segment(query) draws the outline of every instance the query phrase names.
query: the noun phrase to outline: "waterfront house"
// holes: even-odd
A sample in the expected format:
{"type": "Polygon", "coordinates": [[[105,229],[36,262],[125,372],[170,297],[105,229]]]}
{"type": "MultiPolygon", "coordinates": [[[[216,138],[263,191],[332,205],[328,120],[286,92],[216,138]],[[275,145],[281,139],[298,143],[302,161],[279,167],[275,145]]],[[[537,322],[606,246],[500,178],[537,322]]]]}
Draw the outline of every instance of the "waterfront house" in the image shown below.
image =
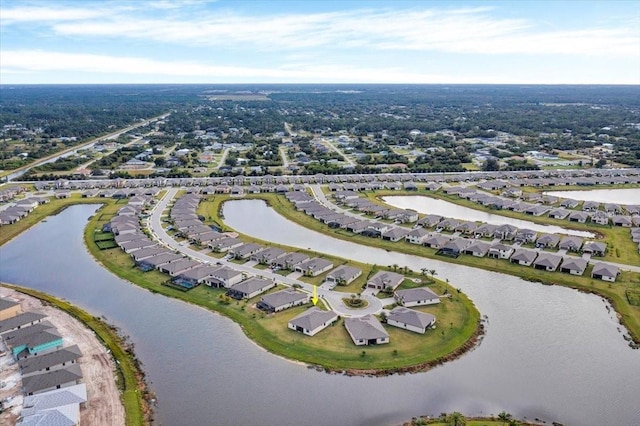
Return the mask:
{"type": "Polygon", "coordinates": [[[582,223],[586,223],[587,219],[589,218],[589,214],[588,214],[584,212],[575,211],[570,213],[569,217],[569,221],[571,222],[582,223]]]}
{"type": "Polygon", "coordinates": [[[411,230],[405,236],[405,240],[410,243],[415,244],[423,244],[425,240],[429,237],[429,232],[423,228],[419,227],[411,230]]]}
{"type": "Polygon", "coordinates": [[[300,253],[293,253],[289,253],[283,256],[276,259],[273,263],[274,266],[279,267],[283,269],[290,270],[294,270],[296,266],[297,266],[311,259],[306,254],[300,253]]]}
{"type": "Polygon", "coordinates": [[[264,265],[270,265],[280,258],[288,254],[285,250],[275,247],[270,247],[252,255],[251,255],[250,259],[264,265]]]}
{"type": "Polygon", "coordinates": [[[84,405],[87,401],[87,396],[86,385],[83,383],[82,383],[59,389],[55,389],[30,396],[26,396],[23,401],[23,408],[21,414],[21,419],[18,425],[24,426],[67,425],[71,426],[80,424],[80,405],[84,405]]]}
{"type": "Polygon", "coordinates": [[[550,218],[559,219],[564,219],[571,213],[569,210],[562,208],[557,208],[552,210],[551,210],[548,215],[550,218]]]}
{"type": "Polygon", "coordinates": [[[263,296],[257,304],[258,308],[266,312],[271,313],[279,312],[286,309],[308,303],[310,298],[310,294],[297,291],[294,289],[289,288],[263,296]]]}
{"type": "Polygon", "coordinates": [[[130,254],[135,262],[139,262],[145,259],[161,254],[172,253],[167,249],[163,247],[157,245],[144,249],[137,250],[130,254]]]}
{"type": "Polygon", "coordinates": [[[251,278],[233,285],[229,289],[226,294],[231,297],[238,300],[245,299],[250,299],[276,286],[276,282],[268,279],[255,277],[251,277],[251,278]]]}
{"type": "Polygon", "coordinates": [[[394,242],[396,242],[404,238],[409,232],[409,230],[405,228],[397,227],[396,228],[392,228],[382,233],[382,239],[394,242]]]}
{"type": "Polygon", "coordinates": [[[260,245],[253,243],[245,243],[228,251],[235,259],[247,259],[253,255],[258,253],[264,249],[264,247],[260,245]]]}
{"type": "Polygon", "coordinates": [[[562,238],[559,244],[559,248],[567,250],[576,252],[580,251],[583,241],[582,237],[572,236],[567,236],[562,238]]]}
{"type": "Polygon", "coordinates": [[[394,297],[398,304],[406,307],[430,305],[440,303],[440,298],[436,294],[426,287],[417,288],[402,290],[398,290],[394,292],[394,297]]]}
{"type": "Polygon", "coordinates": [[[33,356],[63,347],[63,338],[52,325],[44,325],[40,327],[40,323],[32,326],[24,328],[20,330],[16,330],[15,333],[22,333],[14,336],[10,339],[5,339],[5,343],[12,353],[15,359],[19,359],[33,356]],[[35,327],[35,330],[29,330],[31,327],[35,327]]]}
{"type": "Polygon", "coordinates": [[[426,238],[423,244],[424,246],[439,249],[441,248],[451,240],[451,238],[447,236],[440,234],[437,234],[433,235],[429,236],[431,237],[426,238]]]}
{"type": "Polygon", "coordinates": [[[77,345],[73,345],[73,346],[62,348],[55,351],[36,356],[20,359],[18,363],[22,376],[25,377],[35,374],[39,374],[49,371],[54,371],[77,363],[80,357],[82,357],[82,353],[77,345]]]}
{"type": "Polygon", "coordinates": [[[355,345],[359,346],[364,345],[384,344],[389,342],[389,335],[375,316],[369,314],[362,317],[357,317],[345,318],[344,324],[347,331],[355,345]]]}
{"type": "Polygon", "coordinates": [[[158,270],[171,276],[172,277],[182,274],[197,266],[202,265],[197,261],[186,258],[184,258],[175,261],[163,264],[158,267],[158,270]]]}
{"type": "Polygon", "coordinates": [[[587,265],[587,261],[581,258],[564,257],[560,269],[561,272],[569,273],[573,275],[582,275],[586,269],[587,265]]]}
{"type": "Polygon", "coordinates": [[[424,334],[426,330],[434,325],[436,319],[434,315],[413,310],[402,306],[398,306],[391,310],[386,319],[387,324],[393,326],[414,332],[424,334]]]}
{"type": "Polygon", "coordinates": [[[161,266],[184,258],[184,256],[170,252],[166,253],[161,253],[151,257],[146,258],[142,260],[137,263],[138,268],[144,271],[148,271],[159,268],[161,266]]]}
{"type": "Polygon", "coordinates": [[[516,263],[523,266],[530,266],[534,261],[538,255],[538,253],[532,250],[522,249],[520,248],[515,250],[515,252],[511,255],[510,260],[512,263],[516,263]]]}
{"type": "Polygon", "coordinates": [[[295,317],[288,322],[288,328],[292,330],[300,332],[309,336],[313,336],[339,319],[338,315],[333,311],[324,311],[314,306],[295,317]]]}
{"type": "Polygon", "coordinates": [[[464,249],[464,253],[467,254],[472,255],[476,257],[484,257],[488,252],[490,247],[490,243],[485,242],[481,241],[475,241],[470,244],[464,249]]]}
{"type": "Polygon", "coordinates": [[[509,259],[509,258],[514,251],[514,247],[500,243],[495,243],[490,246],[488,253],[488,257],[493,258],[505,259],[509,259]]]}
{"type": "Polygon", "coordinates": [[[553,254],[544,252],[540,252],[537,257],[533,263],[535,269],[539,269],[549,271],[551,272],[556,270],[560,264],[562,257],[558,255],[553,254]]]}
{"type": "Polygon", "coordinates": [[[0,298],[0,321],[15,317],[21,313],[21,307],[18,302],[3,298],[0,298]]]}
{"type": "Polygon", "coordinates": [[[476,228],[474,232],[475,239],[476,238],[483,238],[481,237],[488,238],[493,237],[498,226],[497,225],[489,224],[482,224],[476,228]]]}
{"type": "Polygon", "coordinates": [[[318,258],[312,258],[295,266],[295,271],[300,272],[307,276],[315,277],[329,270],[334,267],[333,262],[326,259],[318,258]]]}
{"type": "Polygon", "coordinates": [[[42,321],[42,320],[48,316],[40,313],[32,312],[24,312],[0,321],[0,335],[4,335],[6,333],[36,324],[42,321]]]}
{"type": "Polygon", "coordinates": [[[244,242],[237,238],[228,237],[215,241],[209,244],[209,247],[215,252],[225,252],[231,250],[244,244],[244,242]]]}
{"type": "Polygon", "coordinates": [[[376,289],[383,290],[389,287],[394,290],[403,282],[404,276],[400,274],[394,272],[386,271],[379,271],[367,281],[367,287],[376,289]]]}
{"type": "Polygon", "coordinates": [[[471,244],[471,240],[463,238],[454,238],[446,243],[439,251],[443,254],[453,256],[457,256],[463,252],[465,248],[471,244]]]}
{"type": "Polygon", "coordinates": [[[24,394],[28,396],[66,387],[78,384],[82,378],[82,373],[79,364],[74,364],[67,367],[57,370],[45,373],[32,375],[27,377],[23,377],[22,381],[24,394]]]}
{"type": "Polygon", "coordinates": [[[553,248],[557,246],[560,240],[559,236],[555,234],[542,234],[536,241],[536,246],[540,248],[544,247],[545,248],[553,248]]]}
{"type": "Polygon", "coordinates": [[[563,199],[565,200],[561,201],[560,206],[567,208],[572,209],[576,208],[579,204],[579,201],[572,199],[563,199]]]}
{"type": "Polygon", "coordinates": [[[205,284],[210,287],[222,287],[229,288],[234,285],[240,283],[244,277],[242,272],[231,268],[227,266],[223,266],[219,268],[212,271],[210,276],[204,279],[205,284]]]}
{"type": "Polygon", "coordinates": [[[440,222],[441,222],[443,218],[442,217],[437,215],[430,214],[423,217],[416,222],[416,224],[425,228],[431,228],[435,226],[440,222]]]}
{"type": "Polygon", "coordinates": [[[124,243],[119,244],[120,248],[126,253],[129,254],[135,251],[156,246],[157,243],[153,241],[146,237],[145,238],[133,241],[129,241],[124,243]]]}
{"type": "Polygon", "coordinates": [[[633,224],[632,220],[630,216],[625,216],[617,215],[612,217],[612,224],[615,226],[625,227],[629,228],[633,226],[633,224]]]}
{"type": "Polygon", "coordinates": [[[326,277],[326,281],[332,282],[343,285],[347,285],[359,277],[362,273],[361,269],[354,267],[346,265],[341,265],[332,271],[328,273],[326,277]]]}
{"type": "Polygon", "coordinates": [[[599,279],[611,282],[615,282],[620,272],[619,268],[615,266],[605,263],[599,262],[594,264],[591,275],[592,279],[593,278],[599,279]]]}
{"type": "Polygon", "coordinates": [[[181,273],[173,278],[172,282],[186,288],[192,288],[197,286],[201,284],[211,277],[218,268],[210,265],[203,264],[199,264],[193,268],[181,273]]]}
{"type": "Polygon", "coordinates": [[[590,213],[590,218],[593,223],[601,225],[608,225],[609,223],[609,218],[608,214],[602,211],[599,210],[594,212],[590,213]]]}
{"type": "Polygon", "coordinates": [[[584,201],[582,210],[585,211],[594,212],[598,210],[599,210],[600,204],[599,202],[593,201],[584,201]]]}

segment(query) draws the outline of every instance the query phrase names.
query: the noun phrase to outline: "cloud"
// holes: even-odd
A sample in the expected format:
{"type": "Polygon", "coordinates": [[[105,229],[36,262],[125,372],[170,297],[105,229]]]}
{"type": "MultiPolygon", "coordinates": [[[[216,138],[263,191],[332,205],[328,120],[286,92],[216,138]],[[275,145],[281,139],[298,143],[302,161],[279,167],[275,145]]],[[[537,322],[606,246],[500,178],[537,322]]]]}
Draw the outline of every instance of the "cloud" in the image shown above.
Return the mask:
{"type": "Polygon", "coordinates": [[[214,83],[223,80],[231,81],[254,82],[261,81],[329,83],[333,82],[360,83],[427,83],[452,82],[451,76],[408,72],[398,67],[366,68],[335,64],[311,65],[302,63],[294,64],[285,64],[277,68],[245,67],[178,61],[162,61],[141,57],[119,56],[40,51],[34,50],[5,50],[0,52],[2,59],[0,71],[3,74],[26,74],[59,73],[63,72],[108,75],[149,76],[155,79],[165,77],[170,81],[182,78],[187,81],[195,77],[214,83]]]}
{"type": "Polygon", "coordinates": [[[110,13],[109,11],[101,7],[95,8],[78,8],[60,7],[38,6],[26,6],[8,9],[4,8],[0,8],[0,19],[3,25],[28,22],[46,22],[79,21],[102,17],[110,13]]]}

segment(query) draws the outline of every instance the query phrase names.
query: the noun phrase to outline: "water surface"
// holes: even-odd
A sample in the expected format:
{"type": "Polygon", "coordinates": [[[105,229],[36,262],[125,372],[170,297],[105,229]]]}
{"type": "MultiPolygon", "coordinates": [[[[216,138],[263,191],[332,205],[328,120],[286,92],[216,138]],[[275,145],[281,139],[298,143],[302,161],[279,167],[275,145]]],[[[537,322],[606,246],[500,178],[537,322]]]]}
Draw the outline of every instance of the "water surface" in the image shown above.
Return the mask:
{"type": "Polygon", "coordinates": [[[594,201],[603,203],[632,204],[640,205],[640,188],[636,188],[628,189],[608,189],[586,190],[564,191],[553,191],[545,192],[545,194],[552,195],[557,197],[568,198],[585,201],[594,201]]]}

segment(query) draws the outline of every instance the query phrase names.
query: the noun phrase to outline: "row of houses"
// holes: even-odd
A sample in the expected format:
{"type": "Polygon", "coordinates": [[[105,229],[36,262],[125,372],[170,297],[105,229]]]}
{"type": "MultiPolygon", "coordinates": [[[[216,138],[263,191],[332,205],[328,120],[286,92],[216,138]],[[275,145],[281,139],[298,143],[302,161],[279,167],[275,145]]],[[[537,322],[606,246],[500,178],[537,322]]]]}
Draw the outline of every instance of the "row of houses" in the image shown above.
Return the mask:
{"type": "Polygon", "coordinates": [[[0,226],[15,223],[25,218],[39,206],[50,202],[50,199],[46,197],[36,197],[34,196],[21,199],[3,209],[0,213],[0,226]]]}
{"type": "Polygon", "coordinates": [[[23,408],[18,425],[59,425],[72,426],[80,424],[80,409],[87,403],[87,393],[79,363],[82,354],[77,345],[64,347],[63,338],[53,324],[48,321],[46,315],[35,312],[23,312],[19,303],[12,300],[0,298],[0,337],[8,355],[9,351],[18,364],[24,397],[23,408]]]}
{"type": "Polygon", "coordinates": [[[504,188],[565,186],[570,185],[582,186],[635,184],[640,183],[640,172],[636,169],[618,169],[614,170],[603,169],[599,170],[571,170],[567,171],[551,170],[510,172],[506,171],[488,172],[471,172],[446,174],[414,173],[356,174],[332,175],[318,174],[314,175],[250,176],[241,175],[229,177],[183,178],[170,178],[158,177],[143,179],[121,179],[61,180],[45,182],[36,182],[36,190],[57,189],[75,189],[80,190],[98,188],[130,188],[155,186],[160,188],[169,186],[178,187],[205,187],[222,185],[233,186],[291,185],[300,184],[351,184],[368,183],[375,186],[392,182],[437,183],[477,182],[485,190],[499,190],[504,188]]]}
{"type": "Polygon", "coordinates": [[[511,190],[502,194],[509,196],[520,196],[523,200],[516,200],[487,193],[467,187],[455,186],[447,186],[442,191],[448,194],[456,195],[460,198],[474,202],[483,206],[498,210],[507,210],[538,217],[545,215],[554,219],[566,220],[577,223],[585,223],[589,221],[602,225],[612,224],[614,226],[627,227],[640,226],[640,206],[632,204],[624,205],[613,203],[602,203],[591,201],[583,201],[581,210],[575,210],[581,202],[571,199],[561,199],[557,197],[535,193],[524,193],[511,190]]]}

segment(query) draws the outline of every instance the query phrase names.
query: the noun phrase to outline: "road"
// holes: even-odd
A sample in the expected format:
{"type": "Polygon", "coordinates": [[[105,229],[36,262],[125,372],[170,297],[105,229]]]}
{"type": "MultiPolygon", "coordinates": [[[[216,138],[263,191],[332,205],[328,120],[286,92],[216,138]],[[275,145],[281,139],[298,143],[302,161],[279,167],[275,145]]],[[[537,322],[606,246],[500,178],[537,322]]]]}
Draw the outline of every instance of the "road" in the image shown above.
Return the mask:
{"type": "Polygon", "coordinates": [[[284,147],[280,146],[282,147],[279,147],[279,152],[282,159],[284,169],[288,169],[289,165],[289,161],[288,161],[286,153],[284,147]]]}
{"type": "Polygon", "coordinates": [[[333,143],[326,139],[322,139],[330,148],[343,157],[344,161],[348,163],[351,167],[356,167],[356,164],[344,154],[341,150],[336,147],[333,143]]]}
{"type": "Polygon", "coordinates": [[[32,168],[40,165],[55,161],[59,158],[63,158],[70,155],[80,149],[86,148],[98,142],[110,139],[114,139],[123,134],[139,127],[145,126],[151,123],[168,117],[171,113],[170,112],[136,123],[103,136],[97,137],[78,145],[69,148],[57,153],[37,160],[29,164],[16,169],[9,174],[6,178],[7,183],[13,179],[23,175],[25,173],[32,168]]]}
{"type": "MultiPolygon", "coordinates": [[[[232,268],[248,274],[274,280],[288,286],[299,285],[301,289],[311,294],[313,290],[313,285],[285,276],[274,273],[269,270],[256,269],[246,265],[230,263],[224,259],[212,258],[206,254],[195,250],[176,241],[165,231],[161,224],[161,220],[164,211],[174,198],[180,188],[170,188],[162,199],[155,205],[151,215],[148,219],[147,226],[154,239],[172,250],[180,252],[189,257],[205,263],[212,264],[218,261],[232,268]]],[[[361,296],[369,303],[366,308],[356,310],[350,309],[342,302],[342,298],[349,298],[352,293],[336,292],[322,288],[318,285],[317,292],[318,296],[323,300],[339,315],[345,317],[358,317],[366,315],[379,313],[382,309],[382,302],[373,295],[365,295],[361,296]]]]}
{"type": "Polygon", "coordinates": [[[227,157],[229,152],[229,148],[225,148],[223,152],[220,160],[216,168],[219,169],[223,166],[226,164],[224,163],[227,157]]]}

